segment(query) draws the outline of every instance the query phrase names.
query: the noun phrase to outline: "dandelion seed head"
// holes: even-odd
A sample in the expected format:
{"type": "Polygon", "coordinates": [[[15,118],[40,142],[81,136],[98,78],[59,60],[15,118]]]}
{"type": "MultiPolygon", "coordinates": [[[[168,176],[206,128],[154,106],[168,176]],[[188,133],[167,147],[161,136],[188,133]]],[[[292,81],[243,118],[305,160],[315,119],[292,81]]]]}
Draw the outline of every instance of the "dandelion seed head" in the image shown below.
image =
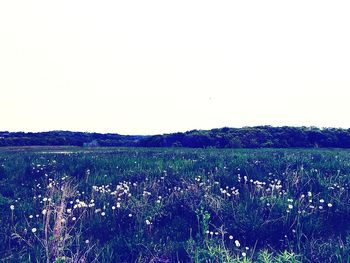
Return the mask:
{"type": "Polygon", "coordinates": [[[235,243],[236,247],[240,247],[241,245],[239,241],[237,240],[235,240],[235,243]]]}

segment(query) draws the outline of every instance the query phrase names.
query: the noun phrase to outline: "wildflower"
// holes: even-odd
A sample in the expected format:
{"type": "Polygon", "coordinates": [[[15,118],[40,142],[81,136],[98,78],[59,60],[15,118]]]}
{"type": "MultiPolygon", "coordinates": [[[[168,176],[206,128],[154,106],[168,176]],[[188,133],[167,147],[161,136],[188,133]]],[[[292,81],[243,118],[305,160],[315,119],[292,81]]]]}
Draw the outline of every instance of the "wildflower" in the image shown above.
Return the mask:
{"type": "Polygon", "coordinates": [[[245,257],[246,257],[246,253],[244,252],[242,252],[242,256],[245,257]]]}
{"type": "Polygon", "coordinates": [[[32,219],[33,217],[33,215],[29,215],[29,218],[32,219]]]}
{"type": "Polygon", "coordinates": [[[119,208],[121,207],[121,203],[119,202],[117,202],[116,207],[119,208]]]}
{"type": "Polygon", "coordinates": [[[152,224],[151,223],[148,219],[144,221],[146,222],[145,223],[148,225],[152,224]]]}
{"type": "Polygon", "coordinates": [[[320,199],[319,201],[320,203],[324,203],[324,199],[320,199]]]}
{"type": "Polygon", "coordinates": [[[85,244],[89,244],[90,241],[87,239],[86,241],[85,239],[85,244]]]}
{"type": "Polygon", "coordinates": [[[105,216],[106,215],[104,211],[103,213],[102,211],[101,216],[105,216]]]}
{"type": "Polygon", "coordinates": [[[42,212],[43,215],[46,215],[47,211],[46,209],[43,209],[42,212]]]}
{"type": "Polygon", "coordinates": [[[31,232],[32,230],[32,233],[34,233],[38,230],[36,228],[32,228],[31,232]]]}
{"type": "Polygon", "coordinates": [[[112,210],[115,210],[117,208],[114,206],[112,206],[112,210]]]}
{"type": "Polygon", "coordinates": [[[289,204],[288,207],[290,209],[294,208],[293,207],[293,205],[289,204]]]}
{"type": "Polygon", "coordinates": [[[75,221],[76,219],[76,217],[72,217],[72,220],[75,221]]]}
{"type": "Polygon", "coordinates": [[[239,241],[237,240],[235,240],[235,243],[236,247],[240,247],[241,245],[239,241]]]}
{"type": "Polygon", "coordinates": [[[13,211],[15,207],[13,206],[15,205],[10,205],[10,209],[13,211]]]}
{"type": "Polygon", "coordinates": [[[309,190],[308,195],[309,198],[310,196],[311,198],[312,194],[309,190]]]}
{"type": "Polygon", "coordinates": [[[322,210],[323,208],[323,206],[319,206],[319,209],[322,210]]]}
{"type": "Polygon", "coordinates": [[[131,212],[128,216],[131,217],[132,217],[132,216],[131,212]]]}
{"type": "Polygon", "coordinates": [[[46,198],[43,198],[44,203],[45,202],[49,199],[45,197],[46,198]]]}
{"type": "Polygon", "coordinates": [[[332,203],[328,203],[327,206],[330,208],[333,206],[332,203]]]}
{"type": "Polygon", "coordinates": [[[231,234],[229,237],[230,240],[233,240],[233,236],[231,234]]]}

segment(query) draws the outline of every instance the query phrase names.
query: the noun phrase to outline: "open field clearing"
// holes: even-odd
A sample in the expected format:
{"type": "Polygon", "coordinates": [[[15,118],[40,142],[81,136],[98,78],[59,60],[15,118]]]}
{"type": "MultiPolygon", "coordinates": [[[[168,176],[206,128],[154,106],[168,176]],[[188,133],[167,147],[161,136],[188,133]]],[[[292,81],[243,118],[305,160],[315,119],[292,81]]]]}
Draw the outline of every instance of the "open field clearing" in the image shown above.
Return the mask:
{"type": "Polygon", "coordinates": [[[0,148],[0,260],[7,262],[323,262],[350,262],[350,151],[337,149],[194,149],[172,148],[104,148],[54,147],[20,147],[16,148],[0,148]]]}

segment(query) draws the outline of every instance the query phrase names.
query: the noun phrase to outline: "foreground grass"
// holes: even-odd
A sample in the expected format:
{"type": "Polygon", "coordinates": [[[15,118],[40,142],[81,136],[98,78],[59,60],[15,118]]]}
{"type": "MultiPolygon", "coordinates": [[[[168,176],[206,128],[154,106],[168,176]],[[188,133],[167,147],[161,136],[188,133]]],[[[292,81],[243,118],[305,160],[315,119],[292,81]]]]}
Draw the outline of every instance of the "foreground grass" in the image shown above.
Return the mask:
{"type": "Polygon", "coordinates": [[[346,150],[278,150],[272,149],[250,150],[103,148],[87,150],[73,147],[67,148],[31,148],[8,148],[0,150],[0,257],[3,261],[16,262],[239,262],[350,262],[350,256],[350,152],[346,150]]]}

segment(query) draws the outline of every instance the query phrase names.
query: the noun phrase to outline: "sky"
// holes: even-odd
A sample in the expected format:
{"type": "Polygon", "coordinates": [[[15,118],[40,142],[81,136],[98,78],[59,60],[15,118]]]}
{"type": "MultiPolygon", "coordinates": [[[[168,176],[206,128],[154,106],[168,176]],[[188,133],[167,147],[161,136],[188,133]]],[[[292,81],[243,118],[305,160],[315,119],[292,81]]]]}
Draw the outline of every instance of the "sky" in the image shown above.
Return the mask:
{"type": "Polygon", "coordinates": [[[116,1],[65,0],[55,1],[10,0],[0,2],[0,131],[39,131],[62,130],[128,134],[156,134],[201,129],[263,125],[281,126],[285,125],[350,128],[349,106],[350,90],[350,1],[297,0],[291,1],[208,1],[204,0],[116,1]]]}

